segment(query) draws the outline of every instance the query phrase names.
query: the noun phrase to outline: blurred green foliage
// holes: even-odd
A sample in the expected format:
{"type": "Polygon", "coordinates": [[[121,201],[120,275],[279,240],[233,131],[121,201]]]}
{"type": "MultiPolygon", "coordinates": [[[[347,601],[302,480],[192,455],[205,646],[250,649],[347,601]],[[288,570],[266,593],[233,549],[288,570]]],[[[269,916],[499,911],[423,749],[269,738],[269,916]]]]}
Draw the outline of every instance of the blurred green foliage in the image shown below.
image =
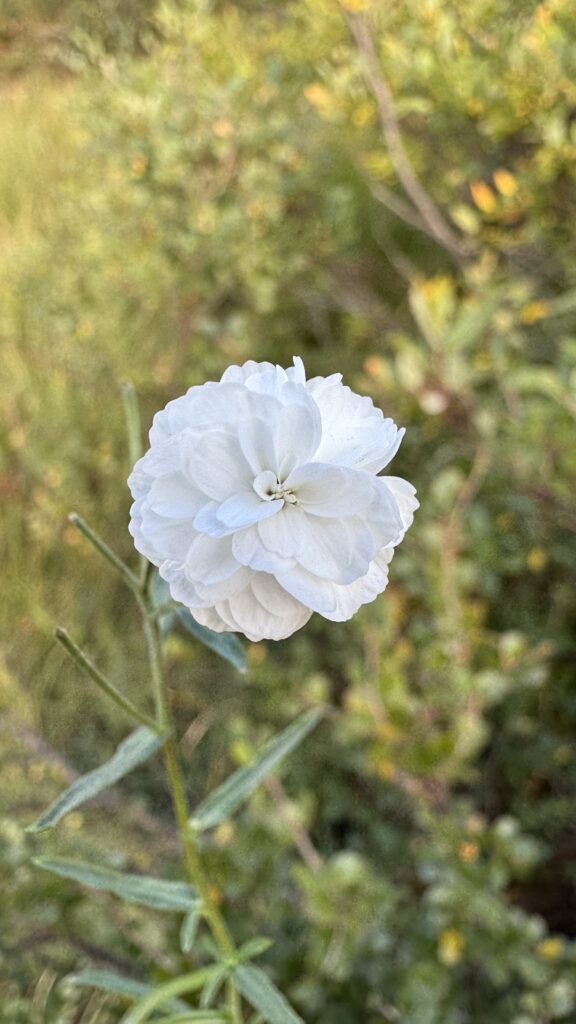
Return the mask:
{"type": "Polygon", "coordinates": [[[170,678],[195,800],[310,702],[328,701],[332,714],[291,763],[282,787],[263,788],[236,820],[206,840],[206,855],[239,942],[263,932],[275,940],[263,961],[308,1023],[535,1024],[576,1020],[574,603],[570,575],[576,556],[574,507],[576,343],[576,27],[571,0],[484,0],[464,6],[454,0],[240,2],[1,4],[0,329],[4,399],[0,485],[4,501],[0,740],[2,924],[0,983],[1,1024],[117,1021],[115,1003],[66,988],[59,980],[72,969],[95,964],[162,980],[182,968],[177,921],[89,893],[30,868],[30,856],[39,850],[177,877],[177,849],[163,779],[149,764],[100,804],[71,816],[50,840],[25,837],[23,829],[71,775],[100,763],[123,735],[103,697],[91,691],[52,641],[54,624],[64,623],[133,699],[140,699],[146,671],[135,612],[117,579],[67,523],[66,514],[75,508],[129,559],[127,457],[120,386],[129,377],[140,392],[145,421],[168,400],[246,357],[286,362],[301,353],[310,374],[339,372],[409,430],[393,470],[417,483],[422,508],[393,565],[388,593],[344,626],[319,619],[286,643],[253,646],[246,678],[180,636],[169,640],[170,678]],[[390,209],[404,193],[351,30],[359,20],[369,25],[393,96],[407,154],[423,186],[462,241],[459,259],[390,209]]]}

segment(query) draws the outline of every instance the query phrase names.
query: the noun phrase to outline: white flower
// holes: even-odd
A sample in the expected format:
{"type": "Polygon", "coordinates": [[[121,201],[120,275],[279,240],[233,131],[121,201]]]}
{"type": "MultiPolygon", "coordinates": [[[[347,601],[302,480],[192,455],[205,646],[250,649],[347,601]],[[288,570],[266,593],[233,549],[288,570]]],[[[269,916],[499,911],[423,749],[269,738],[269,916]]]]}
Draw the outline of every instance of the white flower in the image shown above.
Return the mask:
{"type": "Polygon", "coordinates": [[[150,449],[136,464],[128,482],[134,498],[130,528],[137,549],[157,566],[174,599],[187,606],[197,621],[216,631],[240,631],[252,640],[286,638],[305,624],[314,610],[329,620],[344,621],[385,589],[394,546],[400,543],[418,505],[413,486],[401,478],[376,476],[394,456],[404,433],[365,397],[361,397],[342,384],[340,374],[306,380],[302,360],[296,357],[290,369],[252,361],[227,369],[221,380],[194,387],[156,414],[150,434],[150,449]]]}

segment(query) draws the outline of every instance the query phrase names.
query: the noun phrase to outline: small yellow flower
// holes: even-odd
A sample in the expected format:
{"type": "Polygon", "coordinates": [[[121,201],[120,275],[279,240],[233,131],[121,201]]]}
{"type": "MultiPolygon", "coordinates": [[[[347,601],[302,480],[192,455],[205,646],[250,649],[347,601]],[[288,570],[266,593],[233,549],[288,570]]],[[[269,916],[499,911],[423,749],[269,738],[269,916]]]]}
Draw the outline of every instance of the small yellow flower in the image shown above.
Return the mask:
{"type": "Polygon", "coordinates": [[[484,213],[489,213],[493,212],[496,206],[496,197],[494,192],[490,186],[484,181],[476,181],[471,183],[470,189],[475,205],[484,213]]]}
{"type": "Polygon", "coordinates": [[[493,177],[494,182],[500,194],[506,197],[511,197],[518,191],[518,184],[517,180],[513,174],[504,168],[499,168],[494,172],[493,177]]]}
{"type": "Polygon", "coordinates": [[[537,950],[540,955],[546,959],[551,960],[555,960],[561,957],[564,952],[564,942],[559,938],[554,937],[543,940],[537,945],[537,950]]]}
{"type": "Polygon", "coordinates": [[[528,568],[535,573],[542,571],[546,566],[548,562],[548,556],[546,552],[542,547],[536,546],[530,550],[527,559],[528,568]]]}
{"type": "Polygon", "coordinates": [[[319,82],[314,82],[305,87],[304,92],[304,96],[323,118],[329,118],[335,112],[337,104],[335,98],[323,84],[319,82]]]}
{"type": "Polygon", "coordinates": [[[457,965],[461,961],[466,942],[465,938],[461,932],[455,929],[446,929],[440,935],[438,947],[438,958],[444,965],[449,967],[457,965]]]}
{"type": "Polygon", "coordinates": [[[550,306],[545,300],[536,300],[525,305],[520,313],[520,319],[522,323],[531,324],[543,319],[549,315],[550,311],[550,306]]]}
{"type": "Polygon", "coordinates": [[[466,841],[460,844],[458,852],[459,852],[460,859],[466,863],[473,863],[478,857],[480,851],[477,843],[466,841]]]}

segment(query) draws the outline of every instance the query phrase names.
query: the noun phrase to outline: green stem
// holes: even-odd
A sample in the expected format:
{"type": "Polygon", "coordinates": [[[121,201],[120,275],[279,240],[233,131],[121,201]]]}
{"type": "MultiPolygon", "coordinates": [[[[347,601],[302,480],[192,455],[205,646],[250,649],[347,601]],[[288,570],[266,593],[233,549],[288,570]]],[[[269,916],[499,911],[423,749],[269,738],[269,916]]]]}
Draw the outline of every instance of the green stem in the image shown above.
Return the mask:
{"type": "Polygon", "coordinates": [[[197,991],[210,981],[215,968],[205,968],[172,980],[158,987],[135,1006],[122,1019],[124,1024],[144,1024],[154,1011],[170,1000],[178,996],[197,991]]]}
{"type": "MultiPolygon", "coordinates": [[[[144,630],[148,651],[158,724],[158,728],[169,735],[163,749],[174,809],[182,844],[185,866],[189,880],[201,897],[203,913],[225,960],[234,962],[237,958],[236,947],[216,903],[200,857],[196,835],[190,823],[190,813],[187,802],[184,777],[178,748],[174,735],[174,726],[167,698],[162,666],[157,626],[143,596],[136,594],[142,615],[144,630]]],[[[227,983],[228,1005],[232,1024],[241,1024],[242,1020],[240,998],[233,982],[230,978],[227,983]]]]}
{"type": "Polygon", "coordinates": [[[68,517],[69,521],[86,537],[99,552],[105,558],[119,571],[131,588],[136,591],[140,591],[142,584],[138,578],[95,532],[77,513],[71,513],[68,517]]]}
{"type": "Polygon", "coordinates": [[[105,694],[113,700],[122,710],[133,718],[157,733],[160,731],[157,722],[140,710],[127,698],[105,677],[72,639],[66,629],[59,627],[55,633],[56,638],[71,657],[105,694]]]}
{"type": "MultiPolygon", "coordinates": [[[[131,468],[142,457],[142,428],[137,394],[133,384],[128,380],[122,387],[122,394],[126,421],[129,453],[131,468]]],[[[145,584],[148,562],[144,555],[139,555],[139,578],[141,586],[145,584]]]]}

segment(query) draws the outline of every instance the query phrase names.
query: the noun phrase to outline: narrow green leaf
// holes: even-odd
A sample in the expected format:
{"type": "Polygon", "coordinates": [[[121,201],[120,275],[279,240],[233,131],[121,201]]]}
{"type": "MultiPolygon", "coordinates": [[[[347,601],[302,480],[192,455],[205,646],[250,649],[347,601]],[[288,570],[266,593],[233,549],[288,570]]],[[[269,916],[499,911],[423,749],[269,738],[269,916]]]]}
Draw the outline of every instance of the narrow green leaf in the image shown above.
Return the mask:
{"type": "Polygon", "coordinates": [[[249,960],[261,955],[269,949],[273,943],[272,940],[266,937],[257,937],[243,944],[238,951],[238,961],[243,962],[249,960]]]}
{"type": "Polygon", "coordinates": [[[239,991],[250,1004],[263,1015],[264,1020],[272,1024],[304,1024],[302,1018],[294,1011],[280,991],[273,984],[264,972],[254,966],[242,965],[234,969],[233,978],[239,991]]]}
{"type": "Polygon", "coordinates": [[[218,1011],[213,1011],[191,1010],[187,1013],[172,1015],[160,1018],[160,1024],[226,1024],[229,1019],[225,1017],[218,1011]]]}
{"type": "Polygon", "coordinates": [[[204,987],[201,994],[200,1001],[200,1007],[206,1011],[215,999],[229,971],[228,967],[220,967],[204,987]]]}
{"type": "Polygon", "coordinates": [[[154,603],[158,608],[167,603],[166,611],[161,614],[162,629],[171,629],[178,622],[191,634],[204,645],[234,666],[237,670],[243,674],[247,671],[247,660],[244,646],[235,634],[226,632],[218,633],[198,623],[185,606],[177,605],[175,609],[170,606],[170,593],[168,585],[156,573],[153,586],[154,603]]]}
{"type": "MultiPolygon", "coordinates": [[[[146,996],[155,991],[154,986],[104,970],[96,970],[89,969],[67,976],[65,982],[73,986],[94,988],[118,996],[122,997],[131,1002],[146,996]]],[[[165,1004],[172,1012],[188,1012],[190,1008],[180,999],[174,998],[165,1004]]]]}
{"type": "Polygon", "coordinates": [[[180,947],[183,953],[188,953],[192,949],[202,915],[202,906],[199,901],[189,912],[184,918],[182,924],[180,931],[180,947]]]}
{"type": "Polygon", "coordinates": [[[193,635],[201,642],[231,664],[242,674],[246,673],[248,668],[246,654],[242,643],[234,633],[228,632],[218,633],[198,623],[186,608],[181,608],[176,614],[178,619],[185,629],[193,635]]]}
{"type": "Polygon", "coordinates": [[[66,814],[112,785],[139,765],[151,758],[165,742],[165,738],[144,726],[136,730],[120,744],[112,758],[102,766],[80,777],[63,793],[54,802],[36,821],[27,828],[28,832],[36,833],[54,827],[66,814]]]}
{"type": "Polygon", "coordinates": [[[164,910],[188,911],[197,899],[195,890],[187,883],[170,881],[133,874],[124,873],[79,861],[62,858],[39,857],[32,860],[36,865],[48,871],[86,886],[111,893],[130,902],[164,910]]]}
{"type": "Polygon", "coordinates": [[[307,711],[268,744],[257,759],[251,765],[240,768],[206,798],[196,810],[191,820],[192,825],[199,831],[211,828],[227,818],[246,800],[257,787],[276,767],[312,730],[323,716],[320,710],[307,711]]]}
{"type": "Polygon", "coordinates": [[[144,997],[138,1004],[133,1007],[123,1016],[121,1024],[142,1024],[149,1019],[153,1012],[162,1006],[169,1005],[171,1000],[180,995],[197,991],[203,988],[215,972],[220,969],[220,965],[214,965],[172,980],[157,987],[144,997]]]}

